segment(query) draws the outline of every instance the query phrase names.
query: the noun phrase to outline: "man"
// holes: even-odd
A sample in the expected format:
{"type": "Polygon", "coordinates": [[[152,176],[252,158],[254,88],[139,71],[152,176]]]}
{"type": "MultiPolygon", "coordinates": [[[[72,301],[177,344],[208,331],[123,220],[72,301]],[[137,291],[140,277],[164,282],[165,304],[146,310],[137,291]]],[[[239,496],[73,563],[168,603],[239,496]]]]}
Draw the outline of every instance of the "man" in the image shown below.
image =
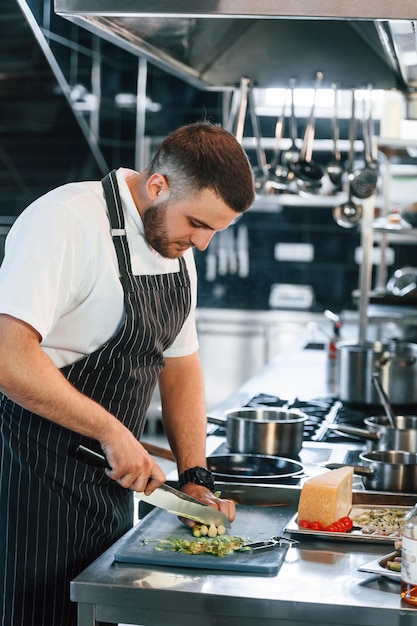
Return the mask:
{"type": "Polygon", "coordinates": [[[194,319],[196,299],[196,276],[192,247],[205,250],[215,232],[227,228],[254,200],[253,176],[247,157],[234,137],[220,127],[203,122],[180,128],[166,138],[147,169],[139,173],[121,168],[99,182],[73,183],[57,188],[34,202],[19,217],[10,232],[0,276],[0,426],[1,463],[0,488],[0,613],[3,626],[60,626],[75,624],[75,608],[69,601],[69,581],[130,528],[133,517],[133,491],[150,493],[167,478],[162,470],[139,442],[154,386],[159,382],[165,431],[177,461],[181,488],[192,496],[222,511],[233,521],[235,514],[234,503],[214,497],[205,458],[206,419],[203,384],[194,319]],[[103,450],[111,469],[104,472],[73,457],[80,443],[103,450]]]}

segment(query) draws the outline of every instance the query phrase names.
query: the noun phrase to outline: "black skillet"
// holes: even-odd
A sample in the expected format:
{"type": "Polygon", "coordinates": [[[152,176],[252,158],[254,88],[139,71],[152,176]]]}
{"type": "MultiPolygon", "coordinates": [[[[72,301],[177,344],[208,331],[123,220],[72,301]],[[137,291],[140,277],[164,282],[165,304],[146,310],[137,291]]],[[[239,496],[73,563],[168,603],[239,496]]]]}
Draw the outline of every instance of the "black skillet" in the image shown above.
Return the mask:
{"type": "Polygon", "coordinates": [[[297,479],[304,476],[304,467],[300,462],[277,456],[250,454],[231,453],[229,454],[213,454],[207,458],[207,466],[214,474],[216,479],[228,482],[260,483],[273,483],[297,479]]]}

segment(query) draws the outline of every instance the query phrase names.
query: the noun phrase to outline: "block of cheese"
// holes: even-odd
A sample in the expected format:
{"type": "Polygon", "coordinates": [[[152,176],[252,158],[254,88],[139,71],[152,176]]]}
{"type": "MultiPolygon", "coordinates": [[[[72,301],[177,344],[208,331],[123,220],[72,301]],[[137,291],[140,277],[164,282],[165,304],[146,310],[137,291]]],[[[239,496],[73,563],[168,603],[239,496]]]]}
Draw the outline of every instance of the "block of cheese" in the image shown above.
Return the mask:
{"type": "Polygon", "coordinates": [[[330,470],[324,473],[309,479],[303,484],[300,496],[298,510],[298,521],[305,520],[310,522],[319,521],[325,527],[333,523],[342,517],[347,516],[351,510],[352,504],[352,488],[354,471],[352,467],[344,467],[333,470],[330,470]]]}

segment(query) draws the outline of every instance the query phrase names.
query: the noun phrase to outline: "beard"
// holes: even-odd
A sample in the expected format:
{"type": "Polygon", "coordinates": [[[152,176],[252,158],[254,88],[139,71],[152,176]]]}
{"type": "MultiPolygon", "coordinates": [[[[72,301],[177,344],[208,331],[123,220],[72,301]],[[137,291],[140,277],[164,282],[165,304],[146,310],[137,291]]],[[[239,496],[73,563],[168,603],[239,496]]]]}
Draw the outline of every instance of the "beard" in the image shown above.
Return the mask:
{"type": "Polygon", "coordinates": [[[157,206],[153,205],[147,208],[142,218],[145,235],[145,239],[152,248],[162,256],[167,259],[177,259],[183,255],[185,250],[193,245],[188,241],[174,241],[169,239],[167,225],[167,221],[168,201],[157,206]]]}
{"type": "Polygon", "coordinates": [[[174,242],[170,242],[168,238],[166,222],[166,216],[168,208],[168,201],[167,201],[157,206],[152,205],[146,209],[142,218],[144,227],[145,238],[150,246],[163,257],[172,259],[177,258],[182,254],[177,250],[171,248],[174,242]]]}

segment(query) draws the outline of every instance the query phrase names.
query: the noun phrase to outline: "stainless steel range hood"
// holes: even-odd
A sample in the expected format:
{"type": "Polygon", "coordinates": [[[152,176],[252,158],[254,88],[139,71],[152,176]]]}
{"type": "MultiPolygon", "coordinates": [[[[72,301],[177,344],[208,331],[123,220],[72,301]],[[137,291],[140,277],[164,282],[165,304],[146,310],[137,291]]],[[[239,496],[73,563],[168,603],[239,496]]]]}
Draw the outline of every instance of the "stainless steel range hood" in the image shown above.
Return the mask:
{"type": "Polygon", "coordinates": [[[412,0],[352,0],[343,3],[336,0],[212,0],[55,0],[56,13],[136,54],[147,58],[170,72],[187,80],[198,87],[224,89],[237,86],[242,76],[248,76],[258,88],[286,85],[292,76],[305,86],[312,85],[317,70],[324,72],[324,86],[334,83],[345,89],[370,85],[383,89],[397,88],[410,94],[417,90],[417,60],[415,22],[417,18],[417,2],[412,0]]]}

